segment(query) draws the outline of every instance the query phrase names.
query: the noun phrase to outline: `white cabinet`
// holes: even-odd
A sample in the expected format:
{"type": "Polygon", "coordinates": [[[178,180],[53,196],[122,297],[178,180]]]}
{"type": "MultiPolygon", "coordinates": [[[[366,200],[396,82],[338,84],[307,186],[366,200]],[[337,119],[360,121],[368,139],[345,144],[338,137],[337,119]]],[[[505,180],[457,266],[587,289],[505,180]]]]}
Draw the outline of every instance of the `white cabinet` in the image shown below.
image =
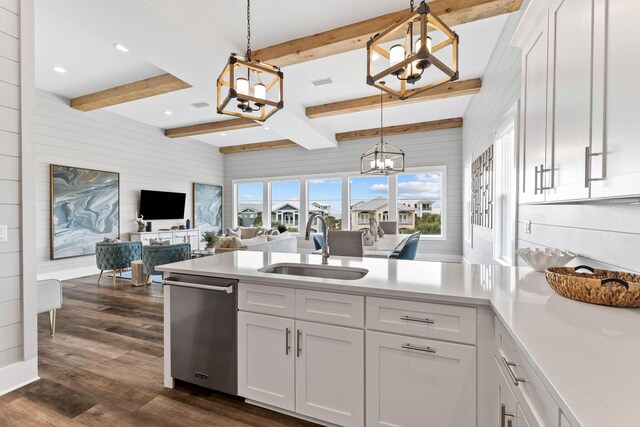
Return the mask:
{"type": "Polygon", "coordinates": [[[594,146],[594,152],[604,152],[604,172],[599,166],[597,157],[593,158],[594,163],[591,167],[593,177],[597,178],[604,173],[605,180],[591,182],[592,198],[617,197],[633,195],[640,195],[640,143],[638,139],[640,132],[640,122],[638,114],[638,101],[640,97],[640,86],[635,78],[640,74],[640,32],[637,27],[640,20],[640,2],[633,0],[595,0],[595,10],[594,39],[597,43],[594,64],[594,115],[602,121],[594,130],[594,139],[599,138],[600,146],[594,146]]]}
{"type": "Polygon", "coordinates": [[[464,427],[476,425],[476,350],[473,346],[367,331],[366,336],[366,392],[367,426],[437,426],[464,427]]]}
{"type": "Polygon", "coordinates": [[[532,424],[527,419],[509,384],[496,361],[497,394],[498,402],[494,419],[494,425],[504,427],[530,427],[537,426],[537,423],[532,424]]]}
{"type": "Polygon", "coordinates": [[[640,2],[628,0],[540,0],[530,3],[511,43],[522,49],[521,175],[521,202],[528,203],[575,201],[640,196],[640,144],[637,139],[640,134],[640,121],[637,116],[637,101],[640,97],[640,86],[629,82],[629,77],[640,74],[640,32],[635,29],[640,19],[640,2]]]}
{"type": "Polygon", "coordinates": [[[360,330],[301,321],[296,321],[296,413],[344,426],[364,426],[364,331],[360,330]]]}
{"type": "Polygon", "coordinates": [[[192,251],[193,250],[199,249],[200,242],[199,241],[199,230],[168,230],[170,231],[147,232],[138,232],[130,233],[130,241],[142,241],[142,245],[149,245],[152,240],[160,240],[164,242],[169,242],[169,244],[190,243],[192,251]]]}
{"type": "Polygon", "coordinates": [[[295,410],[295,393],[294,370],[295,366],[294,337],[294,320],[239,311],[238,316],[238,392],[241,396],[291,411],[295,410]]]}
{"type": "Polygon", "coordinates": [[[592,0],[555,0],[549,11],[549,66],[548,77],[549,93],[547,123],[547,149],[550,150],[552,170],[544,175],[553,180],[547,185],[548,189],[543,191],[546,202],[589,198],[589,187],[586,181],[585,158],[587,149],[591,150],[591,98],[592,76],[591,72],[592,54],[592,0]]]}
{"type": "Polygon", "coordinates": [[[548,172],[552,167],[547,158],[547,132],[546,128],[547,114],[547,90],[548,56],[548,23],[546,19],[536,28],[535,34],[523,48],[522,55],[522,103],[523,109],[521,117],[521,171],[521,189],[522,187],[521,202],[537,202],[544,201],[544,193],[543,188],[551,184],[548,172]]]}
{"type": "Polygon", "coordinates": [[[323,292],[316,292],[244,283],[239,284],[238,341],[238,394],[249,399],[306,416],[343,426],[364,426],[364,330],[286,318],[281,316],[294,316],[297,312],[303,317],[316,317],[335,322],[338,313],[357,313],[353,316],[345,316],[345,323],[364,322],[364,297],[360,297],[323,292]]]}

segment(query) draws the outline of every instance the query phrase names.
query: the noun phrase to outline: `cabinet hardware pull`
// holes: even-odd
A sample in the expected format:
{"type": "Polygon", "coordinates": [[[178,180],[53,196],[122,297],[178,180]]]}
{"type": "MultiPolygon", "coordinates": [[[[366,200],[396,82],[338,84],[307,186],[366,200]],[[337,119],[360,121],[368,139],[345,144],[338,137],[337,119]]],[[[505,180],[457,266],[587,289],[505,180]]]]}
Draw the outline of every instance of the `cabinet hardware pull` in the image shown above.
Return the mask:
{"type": "Polygon", "coordinates": [[[554,188],[555,187],[554,183],[554,179],[553,168],[545,168],[544,164],[541,164],[538,169],[540,176],[540,185],[539,190],[541,194],[545,191],[543,190],[549,190],[554,188]],[[544,183],[544,173],[546,173],[547,172],[551,172],[551,185],[549,186],[545,186],[544,183]]]}
{"type": "Polygon", "coordinates": [[[297,357],[300,357],[301,353],[301,341],[302,331],[299,329],[297,329],[297,357]]]}
{"type": "Polygon", "coordinates": [[[603,156],[602,152],[598,153],[594,153],[591,151],[591,147],[587,146],[585,149],[585,187],[588,188],[591,181],[603,181],[605,178],[591,178],[592,171],[591,158],[598,156],[603,156]]]}
{"type": "Polygon", "coordinates": [[[406,315],[402,315],[404,316],[401,316],[401,320],[404,320],[418,322],[432,324],[436,323],[435,322],[434,320],[427,318],[422,318],[414,317],[406,315]]]}
{"type": "Polygon", "coordinates": [[[415,350],[424,352],[429,353],[436,353],[436,350],[429,347],[422,347],[414,346],[409,343],[407,343],[400,346],[404,349],[415,350]]]}
{"type": "Polygon", "coordinates": [[[507,361],[506,357],[501,357],[504,364],[512,381],[515,386],[519,386],[520,381],[521,382],[526,382],[526,380],[522,378],[518,378],[515,374],[512,369],[512,367],[516,367],[516,363],[507,361]]]}
{"type": "MultiPolygon", "coordinates": [[[[506,406],[505,404],[501,404],[501,412],[500,423],[500,427],[505,427],[505,425],[506,417],[510,417],[513,418],[514,414],[506,412],[506,406]]],[[[511,427],[511,420],[509,420],[509,427],[511,427]]]]}
{"type": "Polygon", "coordinates": [[[534,179],[534,195],[537,195],[538,193],[538,181],[539,167],[537,166],[535,166],[534,179]]]}
{"type": "Polygon", "coordinates": [[[285,355],[288,355],[291,347],[290,346],[290,332],[291,332],[289,328],[286,328],[285,335],[285,355]]]}

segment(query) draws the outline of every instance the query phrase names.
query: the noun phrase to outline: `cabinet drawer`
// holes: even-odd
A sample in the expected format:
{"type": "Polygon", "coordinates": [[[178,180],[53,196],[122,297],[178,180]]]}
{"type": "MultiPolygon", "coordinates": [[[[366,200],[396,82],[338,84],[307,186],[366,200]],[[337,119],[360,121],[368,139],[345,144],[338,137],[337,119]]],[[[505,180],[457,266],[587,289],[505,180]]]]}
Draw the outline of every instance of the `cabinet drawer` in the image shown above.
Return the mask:
{"type": "Polygon", "coordinates": [[[366,314],[367,329],[453,341],[470,344],[476,344],[476,309],[472,307],[463,307],[440,304],[377,298],[367,297],[366,314]]]}
{"type": "Polygon", "coordinates": [[[521,405],[524,415],[532,426],[536,425],[545,426],[558,425],[559,408],[528,362],[520,351],[500,320],[496,318],[495,325],[495,356],[500,367],[507,378],[518,401],[521,405]]]}
{"type": "Polygon", "coordinates": [[[296,319],[306,320],[343,326],[364,328],[364,297],[351,295],[305,290],[295,290],[295,311],[296,319]]]}
{"type": "Polygon", "coordinates": [[[238,306],[240,310],[286,317],[294,317],[295,311],[294,289],[271,286],[246,283],[239,283],[238,290],[238,306]]]}

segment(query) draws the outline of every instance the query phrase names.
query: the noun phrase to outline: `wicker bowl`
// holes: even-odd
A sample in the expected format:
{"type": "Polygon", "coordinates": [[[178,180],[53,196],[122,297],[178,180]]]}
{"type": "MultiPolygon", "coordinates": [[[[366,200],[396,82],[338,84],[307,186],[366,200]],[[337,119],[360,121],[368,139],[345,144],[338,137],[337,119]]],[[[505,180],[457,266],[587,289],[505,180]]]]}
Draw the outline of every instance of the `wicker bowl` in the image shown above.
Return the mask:
{"type": "Polygon", "coordinates": [[[640,308],[640,275],[615,271],[596,269],[586,266],[576,267],[551,267],[546,270],[546,279],[552,289],[559,294],[568,298],[589,303],[611,306],[633,308],[640,308]],[[584,269],[587,273],[576,272],[584,269]]]}

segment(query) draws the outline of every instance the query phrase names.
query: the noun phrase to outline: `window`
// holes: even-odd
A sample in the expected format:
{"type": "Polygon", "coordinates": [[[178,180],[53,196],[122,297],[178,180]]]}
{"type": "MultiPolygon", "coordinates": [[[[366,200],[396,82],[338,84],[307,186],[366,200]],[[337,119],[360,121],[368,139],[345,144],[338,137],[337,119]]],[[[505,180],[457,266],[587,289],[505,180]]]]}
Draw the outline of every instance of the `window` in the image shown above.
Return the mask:
{"type": "Polygon", "coordinates": [[[417,232],[427,236],[442,237],[443,233],[442,217],[443,213],[443,192],[444,172],[442,168],[426,170],[422,172],[399,174],[397,179],[398,205],[398,227],[401,234],[405,234],[417,232]]]}
{"type": "MultiPolygon", "coordinates": [[[[342,182],[340,178],[329,178],[325,179],[308,179],[307,195],[309,203],[308,208],[309,215],[317,213],[323,216],[329,229],[338,230],[342,229],[342,182]]],[[[312,231],[317,232],[321,230],[320,220],[317,219],[312,226],[312,231]]]]}
{"type": "Polygon", "coordinates": [[[300,224],[300,185],[299,181],[288,181],[284,182],[275,182],[271,183],[271,227],[275,228],[280,226],[284,226],[288,232],[299,232],[300,224]]]}
{"type": "Polygon", "coordinates": [[[350,199],[349,203],[351,216],[351,230],[358,230],[368,228],[369,224],[369,218],[374,218],[378,221],[382,220],[384,211],[388,211],[389,199],[389,182],[387,177],[372,177],[367,176],[350,178],[350,199]]]}
{"type": "Polygon", "coordinates": [[[261,226],[263,223],[262,211],[263,212],[263,183],[240,183],[236,185],[236,210],[237,216],[235,225],[248,227],[253,226],[261,226]]]}
{"type": "Polygon", "coordinates": [[[515,116],[510,116],[503,124],[495,134],[494,146],[496,151],[495,187],[496,217],[494,231],[494,258],[503,264],[512,265],[515,248],[515,204],[514,195],[516,191],[515,177],[517,160],[515,156],[515,116]]]}

